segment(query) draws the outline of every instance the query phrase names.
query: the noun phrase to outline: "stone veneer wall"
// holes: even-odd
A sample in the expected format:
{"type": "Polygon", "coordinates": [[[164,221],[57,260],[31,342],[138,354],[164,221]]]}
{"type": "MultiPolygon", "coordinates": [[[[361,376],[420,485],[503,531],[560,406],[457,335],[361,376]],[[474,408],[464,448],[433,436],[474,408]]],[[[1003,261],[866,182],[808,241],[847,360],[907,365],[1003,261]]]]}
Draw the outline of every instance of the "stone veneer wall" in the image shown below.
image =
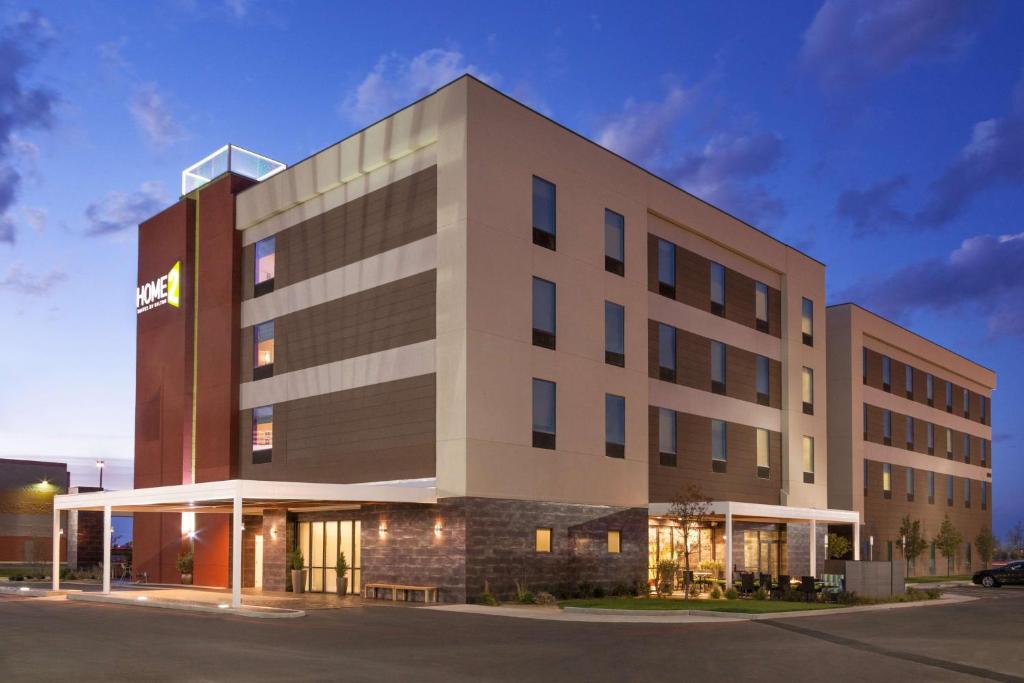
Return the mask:
{"type": "Polygon", "coordinates": [[[287,584],[287,554],[289,547],[289,537],[286,510],[268,509],[263,512],[262,523],[262,533],[264,541],[263,580],[263,589],[267,591],[285,591],[287,584]]]}

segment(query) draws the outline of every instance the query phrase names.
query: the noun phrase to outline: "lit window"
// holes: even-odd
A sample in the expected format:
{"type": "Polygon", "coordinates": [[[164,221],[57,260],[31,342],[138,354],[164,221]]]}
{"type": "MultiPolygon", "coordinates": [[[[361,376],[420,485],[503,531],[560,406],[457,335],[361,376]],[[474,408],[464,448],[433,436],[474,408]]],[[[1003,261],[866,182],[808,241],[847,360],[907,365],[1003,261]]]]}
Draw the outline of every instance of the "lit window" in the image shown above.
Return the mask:
{"type": "Polygon", "coordinates": [[[768,313],[768,286],[758,281],[755,285],[755,310],[756,326],[760,331],[767,332],[769,328],[768,313]]]}
{"type": "Polygon", "coordinates": [[[605,300],[605,361],[609,364],[624,367],[624,306],[605,300]]]}
{"type": "Polygon", "coordinates": [[[554,250],[556,246],[556,192],[555,185],[537,176],[533,176],[532,190],[533,200],[533,243],[554,250]]]}
{"type": "Polygon", "coordinates": [[[276,242],[276,238],[272,236],[256,242],[254,248],[255,256],[254,285],[254,295],[258,296],[273,291],[274,287],[276,242]]]}
{"type": "Polygon", "coordinates": [[[621,552],[621,532],[617,530],[611,530],[607,532],[607,543],[608,553],[617,554],[621,552]]]}
{"type": "Polygon", "coordinates": [[[813,302],[807,298],[803,298],[801,307],[802,315],[801,326],[803,343],[809,346],[813,346],[813,302]]]}
{"type": "Polygon", "coordinates": [[[712,440],[712,459],[723,463],[727,461],[727,429],[726,422],[719,420],[711,420],[712,440]]]}
{"type": "Polygon", "coordinates": [[[710,267],[710,290],[711,312],[720,315],[724,315],[725,303],[725,269],[722,265],[715,262],[711,262],[710,267]]]}
{"type": "Polygon", "coordinates": [[[254,343],[254,369],[253,376],[254,380],[262,379],[273,375],[274,353],[274,341],[275,325],[274,321],[268,321],[253,327],[254,343]]]}
{"type": "Polygon", "coordinates": [[[677,462],[677,425],[676,412],[672,410],[663,408],[659,408],[659,460],[661,465],[668,466],[676,466],[677,462]]]}
{"type": "Polygon", "coordinates": [[[805,475],[813,475],[815,471],[814,437],[808,436],[803,436],[802,441],[803,471],[805,475]]]}
{"type": "Polygon", "coordinates": [[[624,216],[606,208],[605,213],[605,270],[619,275],[624,275],[624,216]]]}
{"type": "Polygon", "coordinates": [[[252,460],[254,464],[262,464],[271,462],[273,442],[273,405],[254,408],[252,412],[252,460]]]}
{"type": "Polygon", "coordinates": [[[891,494],[891,477],[892,479],[891,470],[891,464],[887,463],[883,463],[883,492],[887,494],[891,494]]]}
{"type": "Polygon", "coordinates": [[[606,455],[610,457],[624,458],[625,432],[625,399],[621,396],[606,393],[606,455]]]}
{"type": "Polygon", "coordinates": [[[770,367],[769,358],[762,356],[757,356],[756,365],[756,389],[758,402],[764,405],[768,405],[770,398],[770,367]]]}
{"type": "Polygon", "coordinates": [[[951,459],[953,455],[952,436],[952,430],[948,428],[944,431],[946,431],[946,448],[947,458],[951,459]]]}
{"type": "Polygon", "coordinates": [[[716,393],[722,394],[726,394],[726,348],[724,343],[716,341],[711,341],[711,390],[716,393]]]}
{"type": "Polygon", "coordinates": [[[533,391],[533,447],[540,448],[554,449],[556,437],[556,386],[554,382],[534,378],[532,383],[533,391]]]}
{"type": "Polygon", "coordinates": [[[676,375],[676,331],[674,327],[660,323],[658,324],[659,374],[660,378],[669,381],[675,381],[676,375]]]}
{"type": "Polygon", "coordinates": [[[803,413],[813,416],[814,408],[813,369],[805,367],[802,370],[802,393],[803,413]]]}
{"type": "Polygon", "coordinates": [[[549,528],[537,528],[535,534],[535,550],[539,553],[551,553],[552,530],[549,528]]]}
{"type": "Polygon", "coordinates": [[[964,478],[963,483],[964,503],[965,507],[970,507],[971,499],[971,492],[970,479],[964,478]]]}
{"type": "Polygon", "coordinates": [[[770,435],[767,429],[758,428],[756,431],[756,459],[759,476],[767,477],[770,466],[770,435]]]}
{"type": "Polygon", "coordinates": [[[675,270],[675,248],[673,244],[664,240],[658,239],[658,270],[659,292],[664,295],[674,298],[675,294],[676,275],[675,270]]]}
{"type": "Polygon", "coordinates": [[[533,345],[554,349],[556,342],[556,287],[554,283],[534,276],[533,281],[533,345]]]}

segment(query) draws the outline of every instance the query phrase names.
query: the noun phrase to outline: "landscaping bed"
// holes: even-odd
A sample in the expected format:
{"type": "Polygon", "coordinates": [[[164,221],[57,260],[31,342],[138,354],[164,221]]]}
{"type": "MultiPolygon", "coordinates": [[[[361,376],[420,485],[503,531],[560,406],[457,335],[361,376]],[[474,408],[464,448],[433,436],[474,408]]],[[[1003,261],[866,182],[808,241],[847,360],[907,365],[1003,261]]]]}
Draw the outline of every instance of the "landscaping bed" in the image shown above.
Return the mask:
{"type": "Polygon", "coordinates": [[[912,576],[905,579],[906,583],[939,583],[957,581],[969,581],[972,579],[972,575],[953,575],[949,576],[939,575],[934,576],[912,576]]]}
{"type": "Polygon", "coordinates": [[[756,614],[840,608],[846,605],[832,603],[755,600],[747,599],[723,600],[697,599],[609,597],[560,601],[559,606],[564,607],[572,607],[602,609],[635,610],[653,611],[660,610],[695,610],[731,613],[747,613],[756,614]]]}

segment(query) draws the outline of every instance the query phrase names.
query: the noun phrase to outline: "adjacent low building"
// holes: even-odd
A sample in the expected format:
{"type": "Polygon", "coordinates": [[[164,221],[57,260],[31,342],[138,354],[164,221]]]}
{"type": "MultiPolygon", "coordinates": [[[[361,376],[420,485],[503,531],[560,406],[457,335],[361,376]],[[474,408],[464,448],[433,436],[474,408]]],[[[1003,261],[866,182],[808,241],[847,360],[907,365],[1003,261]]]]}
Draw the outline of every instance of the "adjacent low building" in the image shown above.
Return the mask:
{"type": "MultiPolygon", "coordinates": [[[[53,500],[55,495],[67,492],[69,481],[67,466],[61,463],[13,459],[0,459],[0,566],[19,568],[49,562],[53,556],[54,539],[51,533],[51,519],[53,512],[53,500]]],[[[62,559],[66,558],[65,538],[59,534],[56,545],[62,559]]]]}

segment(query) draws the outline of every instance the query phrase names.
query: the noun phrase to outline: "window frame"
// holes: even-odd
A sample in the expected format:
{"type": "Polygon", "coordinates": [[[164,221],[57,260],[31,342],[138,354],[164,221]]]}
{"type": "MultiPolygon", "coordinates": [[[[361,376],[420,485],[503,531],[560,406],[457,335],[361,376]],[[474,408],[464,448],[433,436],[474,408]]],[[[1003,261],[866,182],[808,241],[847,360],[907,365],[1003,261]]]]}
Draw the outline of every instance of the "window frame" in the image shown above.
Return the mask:
{"type": "Polygon", "coordinates": [[[625,367],[625,306],[605,299],[605,363],[611,365],[619,367],[625,367]],[[616,351],[609,348],[609,331],[616,333],[616,340],[621,350],[616,351]],[[614,327],[617,322],[617,330],[609,327],[614,327]],[[617,320],[609,318],[614,318],[617,314],[617,320]]]}
{"type": "Polygon", "coordinates": [[[814,415],[814,372],[812,368],[804,366],[801,371],[802,412],[807,415],[814,415]]]}
{"type": "Polygon", "coordinates": [[[712,471],[718,473],[725,473],[727,470],[728,454],[728,423],[723,420],[711,419],[711,449],[712,471]],[[716,449],[716,445],[720,445],[720,450],[716,449]],[[715,433],[720,430],[720,435],[715,433]]]}
{"type": "Polygon", "coordinates": [[[771,381],[771,368],[770,359],[765,356],[757,355],[755,363],[755,384],[756,402],[761,405],[770,406],[771,381]],[[765,391],[761,392],[762,378],[765,391]]]}
{"type": "Polygon", "coordinates": [[[892,467],[891,463],[882,463],[882,486],[883,498],[887,499],[891,499],[892,495],[892,467]]]}
{"type": "Polygon", "coordinates": [[[712,260],[709,265],[709,309],[712,314],[723,317],[725,316],[726,304],[726,282],[727,278],[726,269],[723,265],[712,260]],[[720,297],[720,301],[716,297],[716,289],[720,297]]]}
{"type": "Polygon", "coordinates": [[[673,243],[661,238],[657,238],[657,270],[658,292],[662,295],[674,299],[676,295],[676,264],[677,258],[676,247],[673,243]],[[663,259],[667,257],[670,260],[668,276],[669,280],[663,279],[663,259]]]}
{"type": "Polygon", "coordinates": [[[557,442],[557,383],[552,381],[534,377],[531,384],[532,392],[531,396],[532,420],[532,447],[550,450],[555,450],[557,442]],[[537,392],[539,388],[546,390],[550,386],[551,396],[551,426],[550,431],[546,431],[546,425],[538,424],[537,417],[538,411],[537,400],[538,396],[537,392]]]}
{"type": "Polygon", "coordinates": [[[252,442],[250,446],[252,464],[256,465],[261,464],[268,464],[272,462],[273,458],[273,440],[274,404],[252,407],[251,414],[251,424],[252,442]],[[269,411],[269,413],[262,413],[262,416],[269,415],[270,431],[270,445],[266,448],[257,448],[257,440],[258,426],[260,423],[261,411],[269,411]]]}
{"type": "Polygon", "coordinates": [[[252,331],[253,355],[252,378],[254,382],[274,376],[274,356],[277,352],[271,349],[271,357],[269,362],[261,364],[259,354],[261,341],[265,342],[269,339],[272,343],[272,349],[275,341],[276,329],[275,319],[253,325],[252,331]],[[261,340],[260,336],[261,330],[265,330],[268,326],[270,329],[270,337],[261,340]]]}
{"type": "Polygon", "coordinates": [[[605,455],[609,457],[621,459],[625,458],[626,430],[626,401],[624,396],[606,393],[605,398],[605,442],[606,446],[605,455]],[[621,443],[613,440],[612,427],[610,417],[614,417],[611,412],[613,410],[621,411],[621,443]]]}
{"type": "MultiPolygon", "coordinates": [[[[557,246],[557,188],[556,184],[540,176],[533,175],[531,188],[532,210],[532,240],[535,245],[555,251],[557,246]],[[542,226],[538,226],[538,186],[542,187],[547,186],[551,189],[550,200],[550,230],[542,226]]],[[[541,197],[542,202],[547,198],[541,197]]]]}
{"type": "Polygon", "coordinates": [[[755,458],[758,478],[770,478],[771,464],[770,466],[771,454],[771,435],[770,430],[762,428],[755,428],[755,458]]]}
{"type": "Polygon", "coordinates": [[[807,435],[802,435],[802,456],[803,482],[806,484],[813,484],[815,480],[815,440],[813,436],[807,435]]]}
{"type": "Polygon", "coordinates": [[[810,347],[814,347],[814,305],[812,300],[806,297],[802,297],[801,306],[801,332],[803,344],[810,347]],[[809,327],[810,333],[804,328],[809,327]]]}
{"type": "Polygon", "coordinates": [[[715,340],[710,340],[710,372],[711,392],[722,395],[726,395],[727,391],[727,345],[723,342],[715,340]],[[720,356],[719,363],[715,362],[716,350],[720,356]],[[716,375],[720,375],[720,379],[715,379],[716,375]]]}
{"type": "Polygon", "coordinates": [[[624,277],[625,239],[625,216],[606,207],[605,210],[605,222],[604,226],[605,234],[605,270],[616,275],[624,277]],[[618,235],[618,251],[622,258],[617,258],[609,253],[609,243],[613,237],[612,233],[617,231],[618,235]],[[614,217],[618,218],[618,225],[609,224],[609,219],[612,218],[614,224],[614,217]]]}
{"type": "Polygon", "coordinates": [[[678,332],[674,326],[659,322],[657,327],[658,337],[658,357],[659,379],[666,381],[676,382],[678,374],[678,332]],[[670,350],[672,366],[667,366],[663,364],[663,353],[670,350]],[[671,343],[668,347],[666,340],[671,338],[671,343]]]}
{"type": "Polygon", "coordinates": [[[759,281],[755,281],[755,326],[758,331],[768,333],[770,330],[770,324],[769,320],[770,314],[770,295],[768,285],[759,281]],[[760,302],[763,296],[764,305],[764,318],[762,319],[759,314],[760,302]]]}
{"type": "Polygon", "coordinates": [[[254,298],[267,294],[274,291],[276,272],[276,235],[271,235],[254,243],[253,260],[254,267],[253,284],[253,294],[254,298]],[[270,254],[273,254],[274,260],[274,273],[268,278],[261,280],[260,275],[261,245],[269,244],[271,248],[270,254]]]}
{"type": "Polygon", "coordinates": [[[557,286],[555,282],[536,276],[532,276],[532,345],[556,351],[557,345],[557,286]],[[547,330],[542,327],[538,327],[538,291],[543,292],[550,292],[550,304],[551,330],[547,330]]]}
{"type": "Polygon", "coordinates": [[[658,407],[658,442],[659,464],[665,466],[676,467],[678,463],[678,415],[677,411],[671,409],[658,407]],[[663,429],[667,424],[671,425],[671,450],[664,450],[663,429]]]}

